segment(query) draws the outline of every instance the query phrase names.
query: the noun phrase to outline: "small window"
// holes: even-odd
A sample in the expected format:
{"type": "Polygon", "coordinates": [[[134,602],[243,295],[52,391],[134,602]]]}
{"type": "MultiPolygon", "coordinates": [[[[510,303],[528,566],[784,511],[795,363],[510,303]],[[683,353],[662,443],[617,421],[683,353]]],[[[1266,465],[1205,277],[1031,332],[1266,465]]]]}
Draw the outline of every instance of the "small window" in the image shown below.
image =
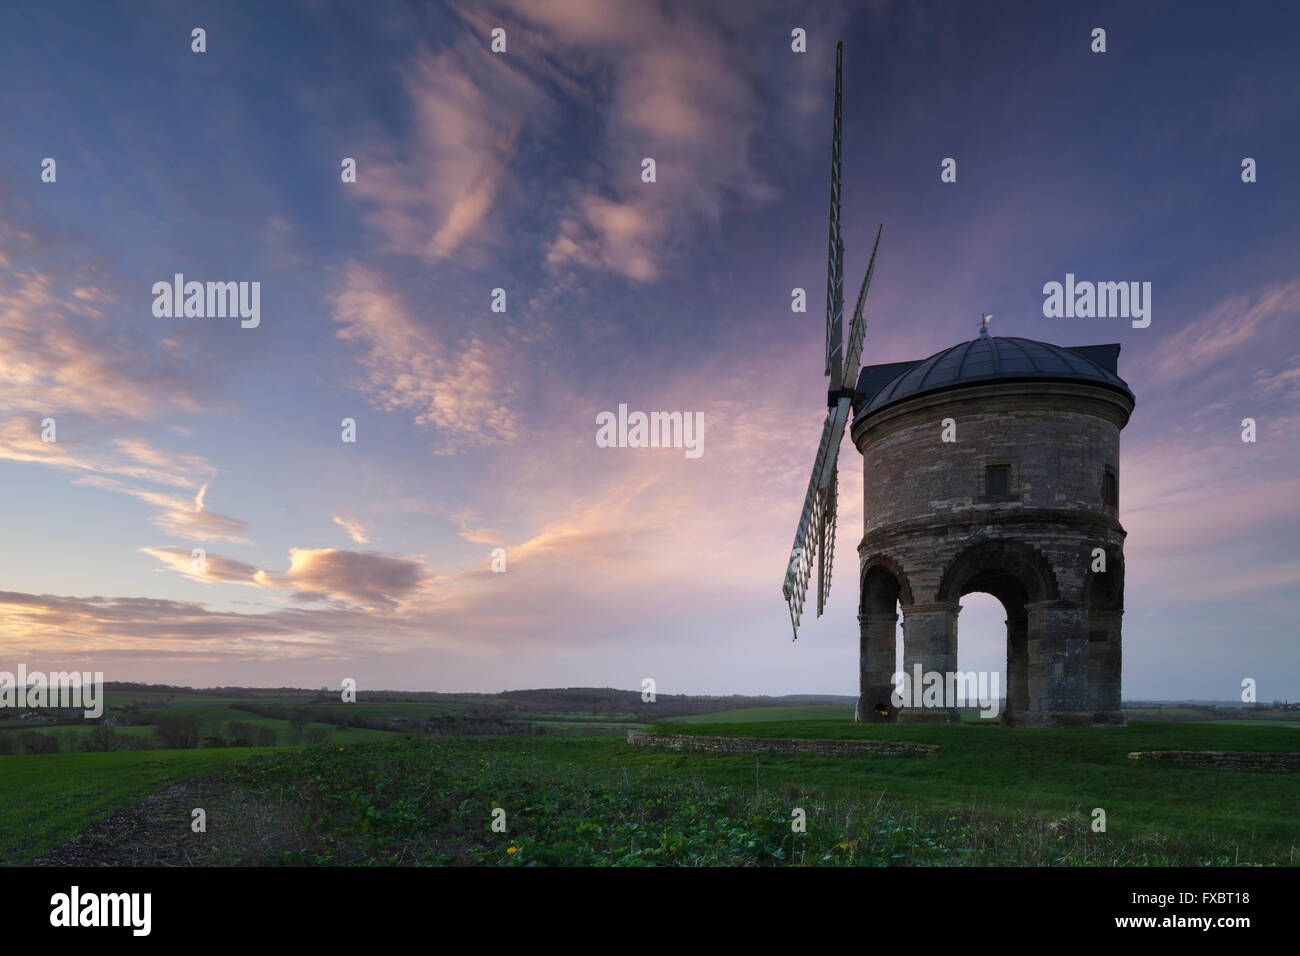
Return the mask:
{"type": "Polygon", "coordinates": [[[1104,469],[1103,482],[1103,501],[1106,506],[1111,507],[1118,507],[1117,479],[1113,470],[1108,467],[1104,469]]]}
{"type": "Polygon", "coordinates": [[[1010,495],[1010,467],[1006,465],[987,466],[986,473],[986,497],[1006,497],[1010,495]]]}

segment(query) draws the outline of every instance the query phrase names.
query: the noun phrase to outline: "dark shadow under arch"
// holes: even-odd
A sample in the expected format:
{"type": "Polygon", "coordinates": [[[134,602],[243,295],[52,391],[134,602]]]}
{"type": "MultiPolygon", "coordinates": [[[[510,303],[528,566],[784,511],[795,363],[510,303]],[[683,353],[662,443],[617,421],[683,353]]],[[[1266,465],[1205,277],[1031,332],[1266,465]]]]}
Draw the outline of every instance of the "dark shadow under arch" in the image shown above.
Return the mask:
{"type": "Polygon", "coordinates": [[[888,595],[892,579],[893,600],[905,605],[913,604],[912,588],[907,576],[898,562],[884,554],[875,554],[864,563],[862,568],[859,613],[870,613],[868,607],[869,603],[877,603],[888,595]]]}
{"type": "Polygon", "coordinates": [[[898,605],[912,603],[912,589],[906,574],[898,562],[886,555],[876,554],[863,563],[859,603],[860,653],[859,696],[855,719],[860,722],[894,722],[897,717],[897,709],[892,702],[893,676],[896,667],[898,605]]]}

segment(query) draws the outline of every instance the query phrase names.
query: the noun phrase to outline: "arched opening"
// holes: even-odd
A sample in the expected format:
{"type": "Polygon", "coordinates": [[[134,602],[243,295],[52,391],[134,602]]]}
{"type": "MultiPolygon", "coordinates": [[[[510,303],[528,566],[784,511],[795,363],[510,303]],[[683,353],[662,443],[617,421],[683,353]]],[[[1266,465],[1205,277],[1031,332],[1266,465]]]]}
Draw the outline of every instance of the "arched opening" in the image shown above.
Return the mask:
{"type": "Polygon", "coordinates": [[[888,723],[896,721],[898,710],[891,697],[894,689],[893,677],[898,668],[899,605],[911,603],[911,591],[905,575],[896,563],[884,556],[877,556],[866,562],[863,572],[859,613],[860,635],[860,652],[859,695],[855,716],[858,722],[888,723]]]}
{"type": "MultiPolygon", "coordinates": [[[[1017,616],[998,597],[983,591],[973,589],[960,597],[959,638],[956,667],[963,674],[976,674],[983,681],[979,691],[991,699],[992,713],[990,719],[998,719],[1005,713],[1008,688],[1008,668],[1011,657],[1019,652],[1023,656],[1025,632],[1023,605],[1019,609],[1020,628],[1012,628],[1011,623],[1017,616]]],[[[987,719],[969,709],[978,707],[978,702],[967,700],[963,705],[967,710],[962,720],[977,722],[987,719]]],[[[1019,680],[1017,685],[1022,687],[1025,681],[1019,680]]]]}
{"type": "MultiPolygon", "coordinates": [[[[1015,541],[985,540],[971,545],[949,565],[941,581],[935,605],[919,607],[913,616],[924,618],[917,623],[930,631],[931,664],[948,663],[949,668],[956,670],[957,646],[957,615],[962,597],[974,593],[988,594],[1000,603],[1005,613],[1005,685],[999,689],[1006,702],[1001,713],[1002,723],[1011,726],[1022,724],[1035,699],[1044,695],[1043,689],[1036,696],[1031,690],[1031,642],[1042,629],[1042,609],[1045,603],[1059,599],[1058,585],[1049,562],[1034,547],[1015,541]],[[945,648],[936,638],[943,638],[946,629],[951,645],[945,648]],[[1037,628],[1031,627],[1031,616],[1038,616],[1037,628]]],[[[935,665],[926,669],[943,670],[935,665]]]]}

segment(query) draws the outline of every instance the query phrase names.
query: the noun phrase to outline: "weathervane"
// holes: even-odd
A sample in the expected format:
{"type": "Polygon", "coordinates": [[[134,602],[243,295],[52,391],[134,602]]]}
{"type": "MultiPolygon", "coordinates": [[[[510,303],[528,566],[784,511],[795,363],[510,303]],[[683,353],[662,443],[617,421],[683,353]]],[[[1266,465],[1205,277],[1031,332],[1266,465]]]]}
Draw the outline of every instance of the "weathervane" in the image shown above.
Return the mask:
{"type": "Polygon", "coordinates": [[[983,338],[989,337],[987,326],[992,317],[992,314],[982,314],[981,322],[979,328],[979,336],[983,338]]]}

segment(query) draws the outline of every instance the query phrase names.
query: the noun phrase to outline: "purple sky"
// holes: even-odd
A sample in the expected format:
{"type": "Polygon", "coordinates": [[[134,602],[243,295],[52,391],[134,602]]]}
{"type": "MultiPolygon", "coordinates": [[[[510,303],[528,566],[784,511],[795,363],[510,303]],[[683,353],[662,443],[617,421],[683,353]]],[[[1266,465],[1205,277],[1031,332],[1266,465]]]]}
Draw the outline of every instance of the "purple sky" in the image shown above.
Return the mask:
{"type": "MultiPolygon", "coordinates": [[[[861,458],[843,442],[837,567],[828,612],[793,643],[780,586],[826,403],[822,366],[828,150],[835,39],[845,40],[844,210],[850,307],[878,224],[886,224],[869,302],[864,363],[918,359],[974,336],[981,311],[994,313],[992,332],[1072,345],[1121,342],[1119,370],[1138,398],[1121,447],[1121,520],[1126,529],[1125,698],[1238,697],[1242,677],[1256,678],[1261,699],[1300,697],[1296,623],[1300,397],[1300,62],[1293,53],[1300,15],[1285,5],[1249,5],[1230,16],[1181,4],[1116,4],[1069,11],[1038,4],[862,3],[829,14],[821,4],[524,1],[443,5],[281,4],[272,17],[251,5],[29,3],[0,11],[0,667],[103,670],[106,679],[229,684],[468,690],[587,685],[633,687],[653,676],[661,693],[856,693],[855,547],[862,530],[861,458]],[[1043,284],[1078,279],[1152,282],[1152,323],[1043,317],[1043,284]],[[596,415],[619,408],[703,413],[703,451],[596,447],[596,415]],[[179,273],[191,281],[259,281],[261,320],[155,317],[151,287],[179,273]],[[808,313],[791,313],[793,288],[808,290],[808,313]],[[957,183],[939,181],[944,157],[957,159],[957,183]],[[343,157],[356,158],[357,182],[340,182],[343,157]],[[1107,52],[1091,53],[1093,27],[1107,30],[1107,52]],[[207,53],[191,52],[192,28],[206,29],[207,53]],[[807,54],[791,51],[792,29],[807,30],[807,54]],[[1257,161],[1258,182],[1242,183],[1242,158],[1257,161]],[[490,52],[493,28],[506,29],[507,52],[490,52]],[[1244,417],[1256,419],[1258,442],[1241,442],[1244,417]],[[356,420],[357,442],[340,441],[342,419],[356,420]],[[56,159],[57,181],[41,182],[43,158],[56,159]],[[641,181],[643,158],[656,159],[656,183],[641,181]],[[506,549],[506,573],[491,571],[494,547],[506,549]],[[57,442],[41,441],[45,417],[56,420],[57,442]]],[[[1003,611],[990,596],[964,598],[959,667],[1004,669],[1003,611]]]]}

